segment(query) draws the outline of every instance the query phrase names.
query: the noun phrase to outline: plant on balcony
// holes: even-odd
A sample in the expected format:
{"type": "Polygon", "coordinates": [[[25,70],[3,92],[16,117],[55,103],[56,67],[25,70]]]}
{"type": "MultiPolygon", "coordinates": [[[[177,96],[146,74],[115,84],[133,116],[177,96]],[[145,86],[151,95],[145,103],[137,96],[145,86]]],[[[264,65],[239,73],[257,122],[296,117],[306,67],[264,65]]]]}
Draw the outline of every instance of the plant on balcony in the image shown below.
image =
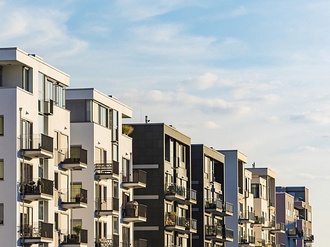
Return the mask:
{"type": "Polygon", "coordinates": [[[165,225],[171,226],[175,225],[176,219],[176,212],[168,212],[167,215],[165,223],[165,225]]]}
{"type": "Polygon", "coordinates": [[[126,135],[130,135],[134,130],[134,128],[130,125],[122,125],[122,133],[126,135]]]}
{"type": "Polygon", "coordinates": [[[73,226],[73,230],[79,237],[82,227],[80,224],[76,224],[78,225],[73,226]]]}

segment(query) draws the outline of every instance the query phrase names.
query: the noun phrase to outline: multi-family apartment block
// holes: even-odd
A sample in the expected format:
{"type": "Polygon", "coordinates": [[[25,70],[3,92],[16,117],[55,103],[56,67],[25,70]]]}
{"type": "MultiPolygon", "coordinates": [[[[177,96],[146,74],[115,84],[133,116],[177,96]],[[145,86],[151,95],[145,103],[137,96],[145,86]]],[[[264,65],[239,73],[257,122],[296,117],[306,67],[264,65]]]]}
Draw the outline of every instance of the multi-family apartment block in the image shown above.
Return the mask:
{"type": "Polygon", "coordinates": [[[127,134],[123,133],[122,124],[122,118],[130,118],[132,114],[132,110],[128,107],[120,102],[116,98],[104,94],[94,89],[67,89],[67,107],[71,112],[71,149],[82,151],[82,147],[88,151],[87,169],[79,171],[73,172],[72,178],[74,186],[85,188],[88,192],[88,204],[87,208],[73,211],[73,221],[83,227],[88,226],[88,237],[91,243],[95,242],[95,246],[118,246],[127,247],[137,243],[143,240],[134,239],[134,234],[133,227],[135,222],[146,222],[146,206],[133,200],[134,189],[146,187],[146,173],[141,170],[133,170],[132,139],[127,134]]]}
{"type": "Polygon", "coordinates": [[[16,48],[1,48],[0,53],[0,149],[0,230],[1,246],[57,246],[61,243],[66,244],[66,238],[72,231],[71,211],[66,210],[65,205],[71,201],[71,174],[66,170],[61,170],[58,155],[62,150],[67,150],[70,142],[70,114],[65,108],[65,89],[69,84],[69,76],[44,62],[41,58],[33,54],[28,54],[16,48]]]}
{"type": "Polygon", "coordinates": [[[286,233],[280,233],[277,240],[277,244],[281,246],[290,247],[307,247],[311,246],[314,241],[314,236],[312,230],[312,208],[309,202],[309,189],[303,186],[291,187],[284,187],[276,186],[276,202],[277,222],[285,225],[286,229],[286,233]]]}
{"type": "Polygon", "coordinates": [[[197,204],[193,206],[193,218],[197,220],[198,224],[197,231],[193,236],[193,246],[200,246],[211,247],[226,246],[226,242],[233,242],[234,233],[233,230],[227,227],[225,218],[233,216],[233,206],[230,202],[226,201],[225,188],[225,174],[224,155],[211,148],[201,144],[194,144],[191,146],[192,168],[192,183],[193,187],[197,192],[197,204]]]}
{"type": "Polygon", "coordinates": [[[176,246],[187,247],[192,246],[192,234],[196,232],[198,223],[192,216],[192,205],[196,204],[196,191],[191,189],[191,139],[173,127],[162,123],[145,123],[143,124],[133,124],[134,132],[130,135],[133,139],[133,151],[134,169],[143,169],[147,171],[147,189],[136,191],[133,199],[148,206],[148,219],[146,223],[142,224],[136,224],[134,233],[136,237],[148,240],[148,246],[158,246],[171,247],[176,246]]]}

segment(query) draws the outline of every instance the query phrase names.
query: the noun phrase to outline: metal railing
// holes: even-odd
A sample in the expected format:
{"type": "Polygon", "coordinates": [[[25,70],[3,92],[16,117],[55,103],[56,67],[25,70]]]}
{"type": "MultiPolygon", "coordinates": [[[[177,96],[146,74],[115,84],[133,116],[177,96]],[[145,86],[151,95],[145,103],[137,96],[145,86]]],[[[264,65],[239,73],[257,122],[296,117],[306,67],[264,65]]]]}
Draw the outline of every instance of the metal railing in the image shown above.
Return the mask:
{"type": "Polygon", "coordinates": [[[222,210],[223,208],[223,204],[221,199],[205,199],[205,208],[208,209],[218,209],[222,210]]]}
{"type": "Polygon", "coordinates": [[[86,189],[78,188],[71,188],[71,194],[69,203],[70,202],[78,202],[78,203],[80,202],[88,204],[87,203],[87,191],[86,189]]]}
{"type": "Polygon", "coordinates": [[[262,216],[255,216],[255,224],[265,224],[265,218],[262,216]]]}
{"type": "Polygon", "coordinates": [[[233,204],[232,204],[228,202],[224,202],[223,205],[223,209],[224,211],[232,214],[234,212],[234,208],[233,204]]]}
{"type": "Polygon", "coordinates": [[[117,198],[110,197],[108,198],[95,198],[95,210],[101,211],[104,210],[114,210],[119,211],[119,199],[117,198]]]}
{"type": "Polygon", "coordinates": [[[95,163],[94,168],[95,168],[94,172],[97,174],[107,173],[110,174],[114,174],[119,175],[119,163],[116,161],[112,161],[114,162],[103,162],[95,163]]]}
{"type": "Polygon", "coordinates": [[[82,243],[87,244],[88,242],[88,230],[84,229],[81,229],[79,233],[80,234],[70,234],[64,235],[64,239],[63,243],[68,244],[77,244],[82,243]]]}
{"type": "Polygon", "coordinates": [[[197,220],[195,219],[186,218],[185,220],[185,224],[186,230],[197,230],[197,220]]]}
{"type": "Polygon", "coordinates": [[[222,231],[222,226],[220,225],[205,225],[205,235],[213,236],[220,235],[222,236],[223,230],[222,231]]]}
{"type": "Polygon", "coordinates": [[[240,237],[240,243],[250,243],[254,244],[255,242],[255,238],[254,236],[250,236],[244,235],[240,237]]]}
{"type": "Polygon", "coordinates": [[[66,157],[63,162],[64,163],[82,163],[87,164],[87,150],[84,149],[80,147],[70,147],[70,157],[66,157]]]}
{"type": "Polygon", "coordinates": [[[244,212],[240,212],[239,216],[239,220],[249,220],[254,221],[255,219],[255,213],[251,211],[242,211],[244,212]]]}
{"type": "Polygon", "coordinates": [[[141,217],[146,218],[147,208],[147,206],[136,202],[137,201],[131,201],[133,202],[129,202],[123,205],[123,211],[124,217],[131,217],[136,218],[141,217]]]}
{"type": "Polygon", "coordinates": [[[35,134],[33,135],[21,135],[20,140],[20,149],[25,150],[36,150],[43,149],[50,152],[53,152],[53,138],[44,134],[35,134]]]}
{"type": "Polygon", "coordinates": [[[190,200],[198,201],[197,200],[197,191],[193,189],[189,189],[186,191],[188,191],[187,195],[187,199],[190,200]]]}
{"type": "Polygon", "coordinates": [[[177,185],[173,183],[169,183],[171,184],[165,184],[165,194],[169,195],[173,195],[177,194],[177,195],[185,197],[186,193],[186,188],[181,185],[177,185]]]}
{"type": "Polygon", "coordinates": [[[36,238],[38,237],[51,238],[52,240],[53,236],[53,224],[49,223],[42,222],[39,222],[35,223],[31,224],[33,225],[27,224],[21,225],[20,228],[20,236],[23,238],[36,238]]]}
{"type": "Polygon", "coordinates": [[[166,213],[165,214],[165,225],[168,226],[181,226],[185,227],[186,219],[185,217],[181,217],[177,216],[175,212],[168,212],[166,213]]]}
{"type": "Polygon", "coordinates": [[[122,180],[124,182],[132,182],[136,183],[140,182],[146,184],[147,180],[147,172],[146,172],[142,170],[133,170],[133,176],[131,180],[127,175],[126,177],[123,173],[122,180]]]}
{"type": "Polygon", "coordinates": [[[40,179],[33,180],[23,183],[21,183],[21,194],[29,195],[34,194],[40,194],[42,193],[53,196],[53,190],[54,184],[53,186],[53,181],[44,178],[40,178],[40,179]]]}
{"type": "Polygon", "coordinates": [[[139,240],[134,240],[134,247],[147,247],[147,240],[145,239],[137,239],[139,240]]]}

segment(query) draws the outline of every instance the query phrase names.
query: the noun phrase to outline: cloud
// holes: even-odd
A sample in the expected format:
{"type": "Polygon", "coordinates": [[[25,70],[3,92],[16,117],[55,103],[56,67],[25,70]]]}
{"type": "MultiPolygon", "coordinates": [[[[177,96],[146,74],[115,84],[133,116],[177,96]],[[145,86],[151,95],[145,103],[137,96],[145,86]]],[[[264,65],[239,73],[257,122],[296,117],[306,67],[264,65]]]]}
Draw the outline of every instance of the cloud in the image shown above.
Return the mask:
{"type": "Polygon", "coordinates": [[[328,107],[325,108],[317,110],[313,110],[302,112],[297,113],[293,113],[289,116],[289,120],[293,122],[304,123],[315,123],[321,125],[326,125],[330,124],[330,108],[328,107]]]}
{"type": "Polygon", "coordinates": [[[210,130],[219,129],[220,127],[216,122],[212,121],[206,121],[205,124],[204,128],[205,126],[205,128],[210,130]]]}
{"type": "Polygon", "coordinates": [[[181,84],[187,87],[191,87],[191,86],[200,90],[203,90],[208,89],[213,87],[219,79],[217,75],[210,73],[205,73],[205,74],[195,78],[191,79],[184,80],[181,84]]]}

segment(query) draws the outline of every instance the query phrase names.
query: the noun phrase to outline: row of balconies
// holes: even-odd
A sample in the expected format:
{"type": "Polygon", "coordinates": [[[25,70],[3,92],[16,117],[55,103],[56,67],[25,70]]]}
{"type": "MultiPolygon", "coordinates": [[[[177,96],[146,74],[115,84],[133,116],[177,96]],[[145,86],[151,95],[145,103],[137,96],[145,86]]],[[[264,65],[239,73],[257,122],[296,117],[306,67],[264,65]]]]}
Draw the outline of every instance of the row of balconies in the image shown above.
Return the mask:
{"type": "Polygon", "coordinates": [[[233,214],[234,208],[233,204],[232,204],[228,202],[222,202],[222,200],[220,199],[214,199],[208,200],[210,199],[205,199],[205,211],[208,213],[212,213],[216,215],[225,216],[232,216],[233,214]]]}
{"type": "Polygon", "coordinates": [[[164,193],[165,195],[165,199],[173,201],[176,201],[182,204],[186,204],[187,205],[192,204],[196,204],[197,202],[197,194],[196,190],[191,189],[187,189],[187,188],[181,185],[178,185],[174,183],[166,183],[165,185],[165,189],[164,193]]]}
{"type": "Polygon", "coordinates": [[[206,225],[205,228],[205,237],[207,240],[211,240],[221,242],[232,242],[234,238],[234,234],[233,230],[229,229],[222,225],[206,225]]]}
{"type": "Polygon", "coordinates": [[[197,233],[197,220],[193,219],[186,218],[181,216],[177,216],[176,212],[168,212],[166,213],[165,214],[165,229],[169,231],[177,231],[183,233],[197,233]]]}

